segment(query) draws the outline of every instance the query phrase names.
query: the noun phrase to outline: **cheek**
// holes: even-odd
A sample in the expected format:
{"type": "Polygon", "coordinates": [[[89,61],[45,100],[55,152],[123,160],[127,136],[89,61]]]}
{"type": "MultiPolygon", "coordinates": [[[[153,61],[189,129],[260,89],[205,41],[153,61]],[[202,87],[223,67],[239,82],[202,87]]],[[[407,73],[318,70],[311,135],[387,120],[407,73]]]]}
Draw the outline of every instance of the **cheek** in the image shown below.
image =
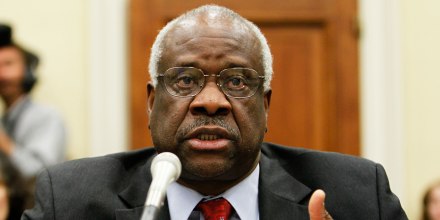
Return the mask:
{"type": "Polygon", "coordinates": [[[431,217],[434,219],[440,219],[440,200],[438,200],[432,199],[434,200],[430,202],[428,206],[428,212],[429,212],[431,217]]]}
{"type": "Polygon", "coordinates": [[[241,100],[238,102],[234,103],[234,116],[243,138],[243,142],[248,142],[253,139],[255,141],[250,143],[261,142],[263,138],[266,125],[266,115],[264,110],[264,106],[262,100],[258,99],[250,99],[246,100],[241,100]]]}
{"type": "Polygon", "coordinates": [[[7,72],[8,81],[9,80],[12,82],[20,82],[23,80],[24,76],[25,69],[23,66],[16,64],[15,64],[8,67],[6,72],[7,72]]]}
{"type": "Polygon", "coordinates": [[[154,103],[150,118],[151,136],[152,136],[153,142],[156,147],[167,146],[175,146],[175,136],[176,132],[184,119],[187,113],[189,104],[187,100],[183,99],[177,100],[173,99],[173,97],[165,97],[164,95],[156,96],[155,103],[154,103]]]}

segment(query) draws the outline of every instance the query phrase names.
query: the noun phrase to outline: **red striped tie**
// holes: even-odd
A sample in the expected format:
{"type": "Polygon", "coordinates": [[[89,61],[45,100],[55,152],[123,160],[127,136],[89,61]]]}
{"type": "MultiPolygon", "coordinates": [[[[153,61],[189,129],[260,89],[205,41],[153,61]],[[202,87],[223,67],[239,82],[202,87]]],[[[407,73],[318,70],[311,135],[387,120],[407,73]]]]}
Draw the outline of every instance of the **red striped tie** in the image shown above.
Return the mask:
{"type": "Polygon", "coordinates": [[[198,204],[197,207],[203,214],[205,218],[205,220],[228,220],[231,214],[231,210],[232,206],[230,204],[227,200],[223,198],[218,198],[220,199],[216,199],[207,201],[203,201],[198,204]]]}

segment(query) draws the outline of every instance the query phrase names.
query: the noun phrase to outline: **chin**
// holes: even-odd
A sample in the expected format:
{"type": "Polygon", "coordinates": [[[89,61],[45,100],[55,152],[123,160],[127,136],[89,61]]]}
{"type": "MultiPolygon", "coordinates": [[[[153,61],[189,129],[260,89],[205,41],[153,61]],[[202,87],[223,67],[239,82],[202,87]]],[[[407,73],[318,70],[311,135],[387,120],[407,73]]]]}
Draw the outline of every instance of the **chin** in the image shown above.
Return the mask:
{"type": "Polygon", "coordinates": [[[183,176],[184,176],[189,179],[198,180],[217,180],[226,178],[231,175],[227,175],[228,171],[231,171],[232,166],[226,162],[222,161],[211,161],[201,162],[193,161],[185,165],[184,164],[184,169],[183,176]]]}

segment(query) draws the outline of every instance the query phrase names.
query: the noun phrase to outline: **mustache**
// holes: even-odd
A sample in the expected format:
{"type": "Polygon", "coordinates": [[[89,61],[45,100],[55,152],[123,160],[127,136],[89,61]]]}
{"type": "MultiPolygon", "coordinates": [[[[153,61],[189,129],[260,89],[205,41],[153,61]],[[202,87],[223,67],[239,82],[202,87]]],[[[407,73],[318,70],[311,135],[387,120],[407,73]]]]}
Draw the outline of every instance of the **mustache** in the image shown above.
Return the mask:
{"type": "Polygon", "coordinates": [[[179,139],[183,139],[186,135],[195,129],[202,126],[212,125],[221,127],[225,129],[234,139],[234,140],[238,140],[240,136],[238,130],[232,127],[227,123],[223,117],[200,117],[193,121],[191,124],[187,125],[181,129],[177,132],[177,137],[179,137],[179,139]]]}

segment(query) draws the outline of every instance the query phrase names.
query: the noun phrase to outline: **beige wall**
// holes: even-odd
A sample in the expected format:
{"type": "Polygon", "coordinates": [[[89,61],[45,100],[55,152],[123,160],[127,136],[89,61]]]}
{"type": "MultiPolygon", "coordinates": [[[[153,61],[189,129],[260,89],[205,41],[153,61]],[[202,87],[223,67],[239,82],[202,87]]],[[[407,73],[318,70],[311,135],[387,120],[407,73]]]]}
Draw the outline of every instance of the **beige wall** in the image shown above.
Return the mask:
{"type": "Polygon", "coordinates": [[[68,144],[68,159],[101,155],[125,150],[127,146],[127,123],[126,78],[127,74],[126,61],[126,24],[127,0],[62,0],[0,0],[0,22],[6,22],[13,26],[15,39],[20,43],[33,50],[40,56],[42,62],[38,71],[39,84],[33,94],[36,100],[53,106],[64,116],[69,133],[68,144]]]}
{"type": "Polygon", "coordinates": [[[63,1],[55,0],[41,0],[37,1],[27,0],[0,0],[0,22],[6,22],[13,26],[15,39],[20,43],[33,50],[39,55],[42,62],[38,71],[39,82],[33,94],[36,100],[54,107],[64,116],[67,125],[69,137],[68,142],[68,157],[75,158],[87,156],[89,152],[89,147],[88,100],[89,87],[88,72],[88,23],[88,5],[86,0],[63,1]]]}
{"type": "Polygon", "coordinates": [[[418,1],[408,0],[402,1],[402,61],[404,81],[404,141],[406,149],[406,165],[407,199],[406,206],[410,219],[416,219],[420,214],[421,198],[426,186],[436,180],[440,180],[440,67],[440,1],[436,0],[422,0],[418,1]]]}

